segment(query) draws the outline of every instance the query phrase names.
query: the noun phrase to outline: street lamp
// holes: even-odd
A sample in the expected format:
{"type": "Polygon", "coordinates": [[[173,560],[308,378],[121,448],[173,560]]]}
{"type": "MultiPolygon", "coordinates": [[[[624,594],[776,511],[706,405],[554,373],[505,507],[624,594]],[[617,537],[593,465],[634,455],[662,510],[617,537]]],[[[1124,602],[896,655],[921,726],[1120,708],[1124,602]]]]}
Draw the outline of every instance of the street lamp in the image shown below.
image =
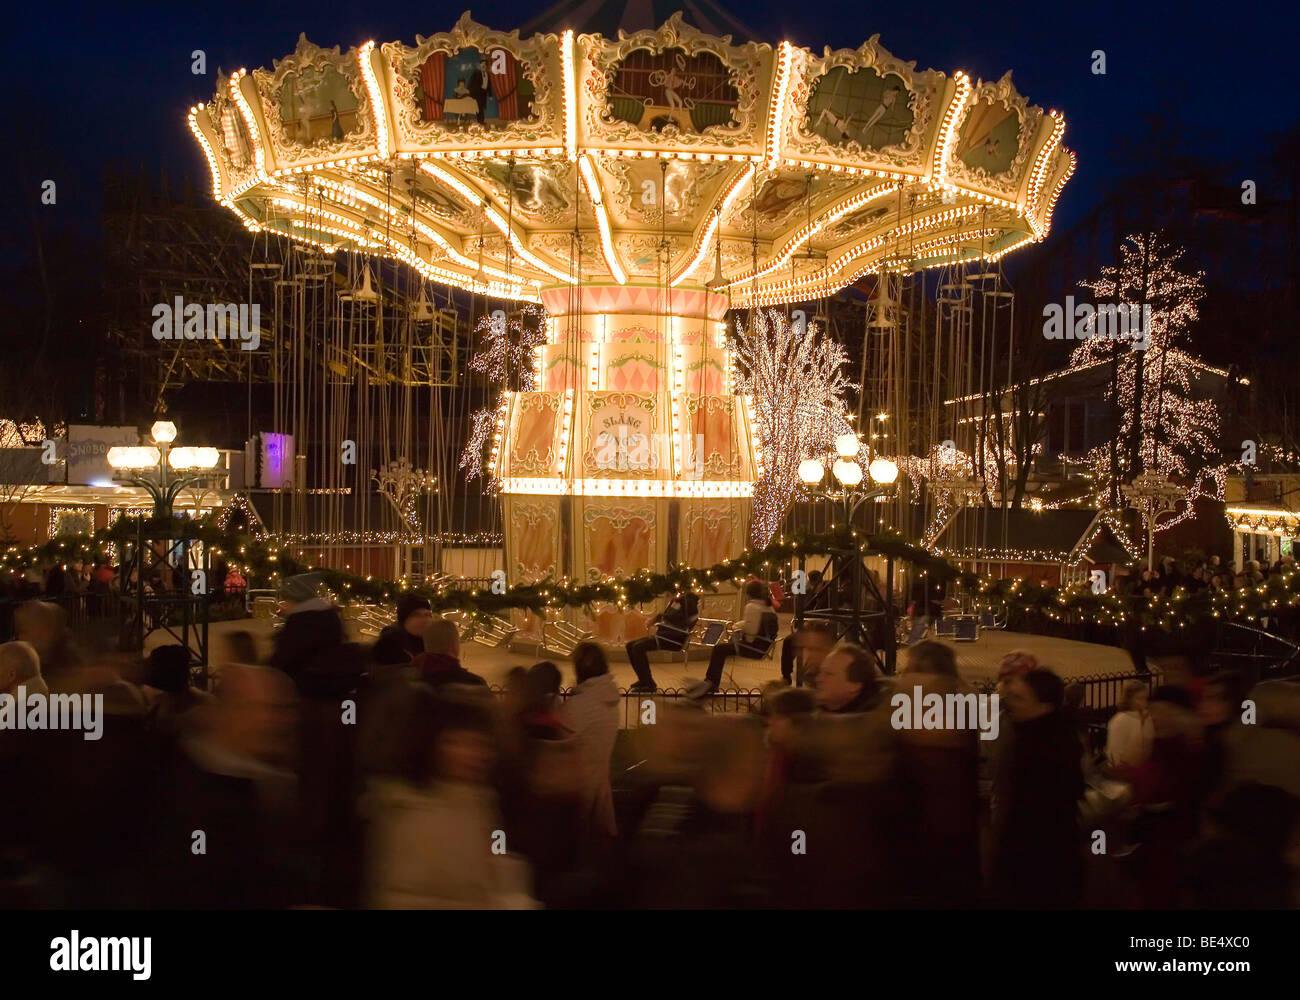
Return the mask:
{"type": "Polygon", "coordinates": [[[203,478],[205,473],[216,467],[220,459],[218,449],[209,447],[170,447],[177,435],[175,424],[169,421],[156,421],[150,430],[154,446],[116,446],[108,449],[107,460],[116,472],[115,477],[128,484],[144,488],[154,501],[154,518],[164,519],[172,517],[172,504],[180,491],[203,478]],[[169,467],[175,475],[168,476],[169,467]]]}
{"type": "MultiPolygon", "coordinates": [[[[862,446],[856,434],[849,432],[836,437],[835,456],[811,457],[801,462],[798,468],[799,477],[810,496],[831,501],[842,512],[843,525],[851,529],[855,514],[861,504],[889,492],[897,479],[899,471],[895,462],[879,456],[871,460],[866,472],[870,485],[864,487],[864,470],[858,459],[862,446]],[[826,483],[827,464],[833,481],[826,483]]],[[[855,642],[862,642],[864,635],[862,624],[862,555],[855,545],[848,551],[853,563],[853,608],[848,613],[837,610],[814,613],[818,617],[847,621],[849,637],[855,642]]],[[[893,672],[893,658],[892,561],[890,561],[886,593],[882,598],[886,624],[886,672],[893,672]]],[[[801,607],[796,617],[801,621],[803,617],[801,607]]]]}

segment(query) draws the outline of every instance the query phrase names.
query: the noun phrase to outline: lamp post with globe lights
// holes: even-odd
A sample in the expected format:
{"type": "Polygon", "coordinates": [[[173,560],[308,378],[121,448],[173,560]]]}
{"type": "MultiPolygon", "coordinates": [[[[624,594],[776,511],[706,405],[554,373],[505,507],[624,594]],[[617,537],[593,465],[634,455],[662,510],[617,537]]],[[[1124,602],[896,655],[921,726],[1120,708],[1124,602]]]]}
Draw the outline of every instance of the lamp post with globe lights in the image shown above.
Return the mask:
{"type": "MultiPolygon", "coordinates": [[[[799,478],[811,498],[829,501],[838,515],[832,526],[847,528],[851,533],[857,511],[863,503],[890,494],[900,472],[895,462],[883,457],[870,458],[865,475],[858,458],[863,446],[856,433],[847,432],[836,437],[834,455],[806,458],[798,467],[799,478]]],[[[865,615],[862,606],[863,566],[861,550],[853,546],[839,554],[851,564],[853,591],[853,605],[851,610],[832,609],[805,614],[800,603],[796,613],[796,627],[807,617],[823,618],[844,624],[846,637],[858,644],[867,645],[863,619],[877,614],[865,615]]],[[[870,586],[882,606],[885,619],[885,673],[893,673],[895,658],[892,591],[893,583],[893,560],[887,557],[886,593],[881,594],[869,576],[870,586]]]]}
{"type": "Polygon", "coordinates": [[[174,524],[173,503],[182,490],[208,478],[221,460],[219,450],[209,447],[174,446],[178,431],[172,421],[158,420],[151,426],[152,445],[111,447],[106,457],[119,481],[146,490],[153,501],[153,513],[147,533],[144,519],[138,520],[133,554],[122,558],[120,592],[125,596],[124,648],[142,649],[147,631],[163,628],[188,650],[201,669],[207,662],[207,554],[205,546],[198,569],[182,586],[167,588],[161,593],[147,590],[148,577],[153,569],[161,567],[160,573],[168,573],[172,558],[182,569],[190,567],[189,535],[174,524]],[[154,547],[161,541],[161,552],[154,547]]]}
{"type": "Polygon", "coordinates": [[[107,460],[117,473],[115,477],[127,484],[144,488],[154,502],[154,517],[159,520],[172,517],[172,504],[183,489],[203,479],[219,462],[221,456],[215,447],[173,447],[177,432],[174,422],[159,420],[151,427],[152,446],[116,446],[108,449],[107,460]]]}

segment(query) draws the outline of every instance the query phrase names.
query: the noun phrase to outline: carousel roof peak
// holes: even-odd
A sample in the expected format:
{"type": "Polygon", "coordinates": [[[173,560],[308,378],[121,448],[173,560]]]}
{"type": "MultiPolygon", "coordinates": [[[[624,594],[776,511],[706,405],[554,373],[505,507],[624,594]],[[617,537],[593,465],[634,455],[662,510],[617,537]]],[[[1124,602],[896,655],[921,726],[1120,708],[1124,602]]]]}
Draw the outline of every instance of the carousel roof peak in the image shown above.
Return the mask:
{"type": "Polygon", "coordinates": [[[621,0],[561,0],[523,25],[520,33],[525,36],[535,33],[550,32],[556,33],[569,28],[581,33],[599,34],[611,39],[648,29],[656,29],[675,16],[706,34],[718,37],[729,37],[736,43],[761,40],[758,34],[712,0],[621,0]]]}

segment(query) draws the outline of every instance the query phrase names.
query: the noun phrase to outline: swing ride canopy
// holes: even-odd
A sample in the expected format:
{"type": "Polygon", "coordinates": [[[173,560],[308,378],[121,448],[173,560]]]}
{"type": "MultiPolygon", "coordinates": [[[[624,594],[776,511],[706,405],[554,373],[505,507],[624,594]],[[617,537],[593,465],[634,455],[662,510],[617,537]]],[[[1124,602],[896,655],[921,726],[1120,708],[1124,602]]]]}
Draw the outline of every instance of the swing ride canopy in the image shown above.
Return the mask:
{"type": "Polygon", "coordinates": [[[1006,75],[992,83],[900,62],[872,37],[859,48],[815,52],[784,42],[774,45],[703,33],[675,13],[659,27],[606,37],[561,26],[527,36],[477,25],[466,12],[450,31],[403,42],[365,43],[344,53],[299,39],[296,51],[267,69],[234,72],[209,103],[191,108],[188,122],[210,165],[214,196],[253,229],[278,232],[304,242],[402,259],[433,281],[506,298],[554,305],[580,287],[605,286],[624,299],[653,291],[722,292],[734,306],[816,300],[878,269],[913,270],[980,258],[992,260],[1047,235],[1056,200],[1074,168],[1075,156],[1062,145],[1064,118],[1027,103],[1006,75]]]}

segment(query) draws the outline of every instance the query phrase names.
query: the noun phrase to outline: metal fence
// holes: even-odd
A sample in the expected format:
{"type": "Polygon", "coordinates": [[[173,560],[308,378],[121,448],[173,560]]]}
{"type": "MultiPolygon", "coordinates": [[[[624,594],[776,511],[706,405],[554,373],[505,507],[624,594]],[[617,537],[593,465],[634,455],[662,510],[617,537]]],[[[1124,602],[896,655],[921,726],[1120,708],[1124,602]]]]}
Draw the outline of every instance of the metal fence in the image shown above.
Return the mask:
{"type": "MultiPolygon", "coordinates": [[[[665,706],[696,704],[699,708],[712,714],[744,714],[761,712],[763,692],[759,689],[743,689],[718,691],[693,703],[687,698],[687,689],[667,688],[652,694],[633,693],[620,688],[620,729],[635,729],[643,726],[643,720],[649,717],[647,710],[648,704],[654,704],[654,719],[665,706]]],[[[493,684],[489,689],[499,698],[505,694],[504,688],[493,684]]],[[[574,694],[574,688],[562,688],[560,694],[565,701],[574,694]]]]}

